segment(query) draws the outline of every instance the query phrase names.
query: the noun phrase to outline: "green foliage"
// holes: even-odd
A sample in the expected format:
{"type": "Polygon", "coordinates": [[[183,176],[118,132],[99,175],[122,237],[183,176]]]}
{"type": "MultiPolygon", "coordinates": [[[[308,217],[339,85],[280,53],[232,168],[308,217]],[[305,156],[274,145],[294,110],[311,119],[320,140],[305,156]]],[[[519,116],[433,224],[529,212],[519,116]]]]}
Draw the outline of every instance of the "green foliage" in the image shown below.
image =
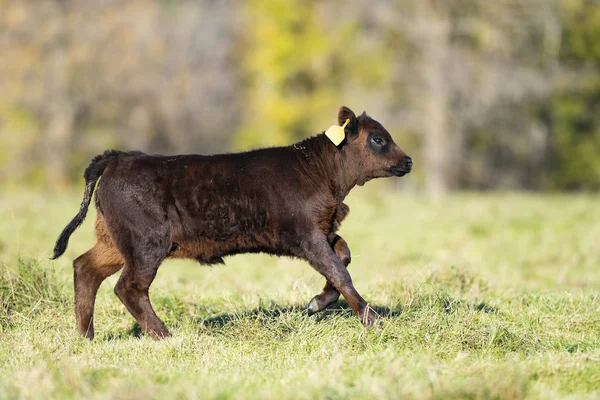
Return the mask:
{"type": "Polygon", "coordinates": [[[577,73],[559,84],[551,97],[549,110],[552,131],[551,142],[552,151],[547,179],[549,186],[555,189],[600,189],[600,6],[597,2],[575,1],[564,1],[563,43],[560,58],[564,63],[578,66],[577,73]]]}
{"type": "Polygon", "coordinates": [[[600,63],[600,6],[597,1],[575,0],[561,0],[561,9],[564,20],[563,27],[563,43],[561,47],[561,56],[563,60],[578,63],[585,61],[600,63]]]}
{"type": "Polygon", "coordinates": [[[204,268],[191,261],[164,263],[150,292],[155,308],[174,336],[158,343],[145,336],[113,293],[116,275],[100,288],[95,314],[96,338],[92,344],[76,336],[73,308],[71,260],[93,245],[93,222],[87,221],[73,236],[65,256],[56,261],[46,261],[57,234],[77,209],[81,193],[65,193],[38,200],[39,194],[31,192],[7,193],[0,201],[0,219],[9,221],[12,211],[21,217],[9,227],[0,225],[1,259],[8,267],[0,268],[0,398],[311,398],[409,398],[432,399],[597,398],[600,394],[600,326],[599,277],[600,251],[595,233],[600,231],[598,196],[450,195],[443,202],[375,190],[372,185],[352,193],[348,201],[352,210],[341,231],[353,251],[352,275],[357,288],[383,318],[377,329],[365,330],[344,301],[315,317],[306,316],[306,302],[323,287],[323,279],[304,262],[258,255],[227,257],[225,266],[204,268]],[[22,262],[18,254],[43,260],[38,262],[22,262]],[[44,220],[39,219],[39,209],[46,211],[44,220]]]}
{"type": "Polygon", "coordinates": [[[550,169],[551,178],[550,183],[553,188],[562,189],[589,189],[596,190],[600,189],[600,77],[596,77],[585,80],[579,85],[555,94],[552,99],[553,129],[552,144],[554,157],[550,169]]]}

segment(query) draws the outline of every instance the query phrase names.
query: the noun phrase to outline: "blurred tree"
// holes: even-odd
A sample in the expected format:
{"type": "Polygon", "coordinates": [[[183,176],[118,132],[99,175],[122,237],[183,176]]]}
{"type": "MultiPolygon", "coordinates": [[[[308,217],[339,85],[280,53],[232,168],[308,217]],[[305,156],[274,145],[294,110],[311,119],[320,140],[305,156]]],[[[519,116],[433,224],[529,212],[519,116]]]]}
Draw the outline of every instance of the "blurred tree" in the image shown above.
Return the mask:
{"type": "Polygon", "coordinates": [[[32,180],[54,186],[78,177],[90,157],[108,147],[135,148],[150,152],[222,152],[230,147],[230,138],[238,123],[240,76],[235,54],[239,34],[236,10],[231,1],[185,1],[179,2],[134,0],[126,2],[85,0],[36,2],[8,0],[0,3],[0,88],[4,89],[0,98],[0,135],[11,138],[14,147],[4,155],[0,154],[11,167],[0,171],[1,180],[32,180]],[[36,139],[20,140],[24,119],[36,139]]]}
{"type": "Polygon", "coordinates": [[[533,123],[527,104],[540,100],[550,90],[549,71],[544,67],[539,49],[544,47],[544,42],[553,42],[544,33],[546,29],[546,15],[553,15],[555,3],[551,1],[515,2],[482,2],[474,0],[425,1],[399,1],[390,6],[384,21],[385,28],[391,32],[389,46],[400,37],[405,44],[406,50],[398,53],[393,62],[393,94],[389,100],[407,128],[423,135],[422,154],[426,162],[426,190],[435,195],[457,187],[485,188],[502,186],[511,187],[535,185],[535,179],[530,178],[532,169],[540,171],[544,159],[533,156],[544,151],[543,129],[533,123]]]}
{"type": "Polygon", "coordinates": [[[170,153],[189,152],[205,153],[291,142],[320,132],[336,121],[335,110],[344,103],[360,113],[363,107],[383,123],[415,160],[415,172],[401,185],[417,185],[436,195],[455,188],[600,189],[600,2],[592,0],[481,1],[477,0],[358,0],[348,1],[254,0],[238,1],[97,0],[0,0],[0,183],[23,182],[58,187],[79,177],[90,157],[108,147],[170,153]]]}
{"type": "Polygon", "coordinates": [[[600,3],[594,1],[572,0],[562,0],[561,7],[563,37],[560,55],[561,68],[556,80],[555,89],[544,110],[544,115],[548,118],[552,128],[551,155],[546,176],[546,186],[555,189],[600,189],[600,3]]]}

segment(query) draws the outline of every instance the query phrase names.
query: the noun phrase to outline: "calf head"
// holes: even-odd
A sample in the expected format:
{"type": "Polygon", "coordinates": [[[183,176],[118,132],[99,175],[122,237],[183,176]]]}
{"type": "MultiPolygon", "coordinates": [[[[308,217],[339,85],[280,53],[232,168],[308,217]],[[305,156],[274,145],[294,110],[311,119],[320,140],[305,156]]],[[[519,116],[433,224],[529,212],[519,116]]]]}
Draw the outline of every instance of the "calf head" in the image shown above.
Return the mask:
{"type": "Polygon", "coordinates": [[[387,130],[377,121],[371,118],[364,112],[358,117],[348,108],[342,105],[338,114],[338,124],[343,125],[348,119],[349,121],[345,128],[345,140],[338,146],[344,155],[345,168],[350,169],[349,173],[356,179],[360,186],[371,179],[382,177],[403,176],[411,171],[413,162],[411,158],[396,144],[387,130]]]}

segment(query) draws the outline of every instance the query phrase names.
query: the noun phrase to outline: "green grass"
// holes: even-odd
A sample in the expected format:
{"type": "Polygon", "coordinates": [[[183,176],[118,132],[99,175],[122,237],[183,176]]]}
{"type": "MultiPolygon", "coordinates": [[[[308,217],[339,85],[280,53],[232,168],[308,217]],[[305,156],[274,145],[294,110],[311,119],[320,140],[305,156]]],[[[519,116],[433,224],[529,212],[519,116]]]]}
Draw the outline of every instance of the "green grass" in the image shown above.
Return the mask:
{"type": "Polygon", "coordinates": [[[112,292],[117,276],[109,278],[100,289],[96,307],[96,339],[90,343],[76,336],[72,299],[72,260],[93,245],[92,210],[88,221],[75,233],[65,256],[55,262],[47,260],[58,234],[78,209],[80,193],[55,194],[14,191],[0,198],[0,361],[0,398],[341,398],[600,398],[600,196],[544,196],[513,194],[459,194],[437,202],[418,196],[387,192],[374,184],[357,190],[347,199],[352,211],[340,231],[353,251],[351,270],[356,287],[383,317],[380,327],[366,331],[344,302],[314,318],[306,316],[305,305],[321,289],[324,280],[304,262],[258,255],[226,258],[227,266],[203,267],[193,262],[169,261],[162,266],[150,293],[156,309],[174,336],[158,343],[145,336],[112,292]]]}

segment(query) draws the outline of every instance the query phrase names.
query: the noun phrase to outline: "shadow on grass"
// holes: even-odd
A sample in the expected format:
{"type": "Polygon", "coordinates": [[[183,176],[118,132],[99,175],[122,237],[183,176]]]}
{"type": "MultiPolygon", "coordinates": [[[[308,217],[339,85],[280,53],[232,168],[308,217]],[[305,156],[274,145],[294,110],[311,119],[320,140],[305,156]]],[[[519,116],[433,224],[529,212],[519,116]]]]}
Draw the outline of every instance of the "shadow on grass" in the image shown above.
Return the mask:
{"type": "MultiPolygon", "coordinates": [[[[233,321],[240,320],[258,320],[271,321],[287,314],[303,314],[308,317],[306,307],[302,306],[281,306],[274,304],[268,307],[261,306],[254,309],[238,313],[225,313],[212,317],[204,319],[198,319],[197,323],[208,328],[221,328],[233,321]]],[[[346,301],[342,300],[313,316],[318,322],[332,318],[333,316],[347,318],[356,318],[352,310],[346,301]]],[[[382,317],[397,317],[402,313],[399,311],[394,311],[384,306],[370,305],[382,317]]]]}
{"type": "MultiPolygon", "coordinates": [[[[235,313],[224,313],[214,316],[194,318],[195,324],[210,329],[221,329],[234,321],[258,321],[266,325],[270,324],[275,320],[286,315],[296,315],[302,317],[308,317],[306,307],[299,305],[286,306],[275,303],[267,305],[262,305],[253,309],[235,313]]],[[[471,303],[461,300],[453,300],[442,298],[439,303],[443,312],[450,313],[458,309],[471,309],[479,312],[497,314],[498,309],[483,302],[479,303],[471,303]]],[[[324,310],[309,318],[315,318],[316,322],[326,321],[335,318],[356,318],[351,308],[345,300],[340,300],[324,310]]],[[[425,302],[415,305],[392,308],[386,306],[369,304],[371,308],[383,319],[395,319],[408,312],[414,312],[432,305],[425,302]]],[[[136,321],[129,331],[117,332],[108,332],[105,337],[107,341],[122,339],[129,337],[141,338],[144,333],[136,321]]]]}
{"type": "MultiPolygon", "coordinates": [[[[302,314],[307,315],[306,307],[300,306],[282,306],[275,304],[269,306],[262,306],[246,311],[239,313],[225,313],[212,317],[196,320],[197,324],[209,328],[221,328],[231,322],[239,320],[258,320],[271,321],[286,314],[302,314]]],[[[329,307],[313,316],[318,322],[330,319],[333,317],[352,318],[356,318],[353,311],[345,300],[340,300],[329,307]]],[[[460,300],[451,301],[443,300],[443,311],[449,313],[458,308],[468,308],[479,312],[495,314],[498,313],[498,309],[484,302],[478,303],[470,303],[460,300]]],[[[392,319],[397,318],[407,311],[417,311],[423,307],[413,306],[409,309],[401,306],[393,309],[386,306],[376,305],[369,305],[381,317],[385,319],[392,319]]]]}
{"type": "MultiPolygon", "coordinates": [[[[116,331],[112,331],[106,332],[103,336],[101,340],[106,341],[123,340],[132,337],[139,339],[144,336],[144,332],[142,330],[140,325],[136,322],[134,322],[129,330],[116,331]]],[[[99,339],[93,339],[96,341],[99,339]]]]}

